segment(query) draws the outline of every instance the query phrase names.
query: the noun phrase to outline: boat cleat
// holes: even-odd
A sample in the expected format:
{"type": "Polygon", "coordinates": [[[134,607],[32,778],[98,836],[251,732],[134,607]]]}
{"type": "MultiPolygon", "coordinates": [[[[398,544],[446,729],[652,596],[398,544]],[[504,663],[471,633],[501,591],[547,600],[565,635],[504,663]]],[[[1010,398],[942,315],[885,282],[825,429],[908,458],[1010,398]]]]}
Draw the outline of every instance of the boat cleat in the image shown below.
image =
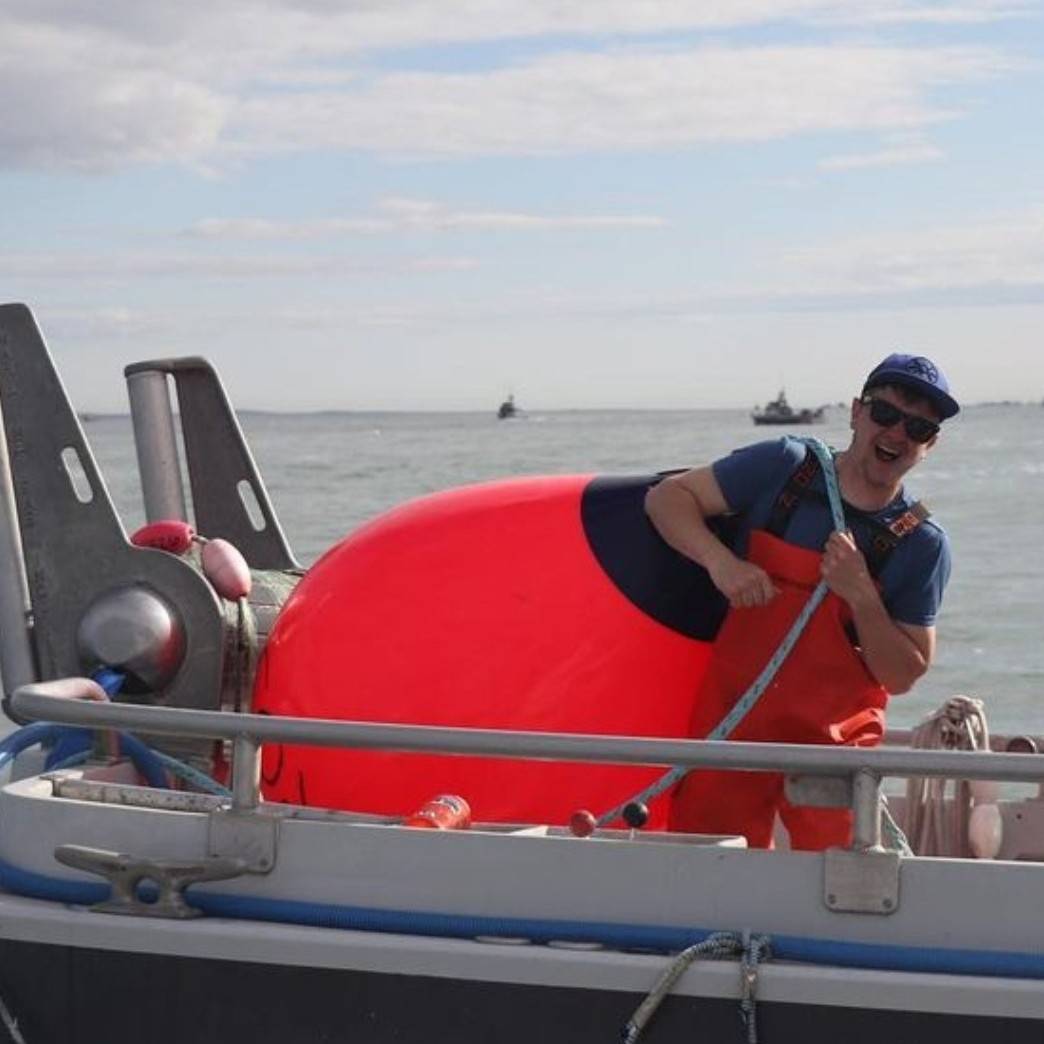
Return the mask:
{"type": "Polygon", "coordinates": [[[247,871],[244,860],[224,857],[212,857],[193,861],[150,859],[79,845],[66,844],[55,847],[54,856],[58,861],[68,866],[105,877],[112,887],[111,898],[90,907],[93,911],[124,915],[172,919],[186,919],[201,916],[202,912],[186,902],[184,893],[187,886],[201,882],[237,878],[247,871]],[[140,893],[145,882],[151,882],[156,890],[155,899],[143,898],[140,893]]]}

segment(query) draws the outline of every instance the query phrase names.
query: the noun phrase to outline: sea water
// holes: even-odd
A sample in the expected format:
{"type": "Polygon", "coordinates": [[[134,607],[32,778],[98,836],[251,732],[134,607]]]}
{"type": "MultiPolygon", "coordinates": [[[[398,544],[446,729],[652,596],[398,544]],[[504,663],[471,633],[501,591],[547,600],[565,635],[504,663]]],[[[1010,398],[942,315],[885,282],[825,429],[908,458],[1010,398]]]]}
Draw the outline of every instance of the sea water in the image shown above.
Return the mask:
{"type": "MultiPolygon", "coordinates": [[[[532,412],[514,420],[498,421],[493,413],[245,413],[239,416],[285,533],[298,558],[307,565],[357,526],[405,500],[449,487],[507,476],[575,473],[642,474],[706,463],[736,447],[792,429],[754,428],[748,412],[739,410],[613,411],[532,412]]],[[[938,443],[909,478],[909,489],[924,501],[951,537],[954,569],[937,626],[938,648],[934,665],[912,692],[891,700],[890,725],[909,728],[955,692],[983,698],[993,730],[1044,732],[1044,552],[1040,535],[1044,512],[1044,409],[1037,405],[1008,404],[971,406],[946,425],[938,443]]],[[[101,417],[86,423],[85,431],[127,531],[144,522],[129,418],[101,417]]],[[[841,449],[848,443],[848,409],[828,407],[825,423],[804,430],[841,449]]]]}

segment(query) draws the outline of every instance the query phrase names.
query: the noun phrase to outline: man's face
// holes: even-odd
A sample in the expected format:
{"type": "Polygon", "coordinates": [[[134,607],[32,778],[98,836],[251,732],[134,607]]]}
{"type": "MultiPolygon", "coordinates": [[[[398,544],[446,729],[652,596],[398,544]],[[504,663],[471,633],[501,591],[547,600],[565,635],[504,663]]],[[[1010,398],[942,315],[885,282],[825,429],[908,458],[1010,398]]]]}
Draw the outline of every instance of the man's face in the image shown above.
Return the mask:
{"type": "MultiPolygon", "coordinates": [[[[853,434],[852,449],[863,468],[866,477],[873,485],[888,486],[899,486],[904,475],[924,458],[937,441],[938,433],[923,443],[911,437],[903,417],[890,424],[874,422],[872,402],[856,399],[852,403],[851,424],[853,434]]],[[[882,400],[903,414],[938,423],[939,417],[926,401],[907,402],[893,387],[879,387],[868,392],[865,398],[882,400]]],[[[877,413],[885,412],[878,406],[877,413]]]]}

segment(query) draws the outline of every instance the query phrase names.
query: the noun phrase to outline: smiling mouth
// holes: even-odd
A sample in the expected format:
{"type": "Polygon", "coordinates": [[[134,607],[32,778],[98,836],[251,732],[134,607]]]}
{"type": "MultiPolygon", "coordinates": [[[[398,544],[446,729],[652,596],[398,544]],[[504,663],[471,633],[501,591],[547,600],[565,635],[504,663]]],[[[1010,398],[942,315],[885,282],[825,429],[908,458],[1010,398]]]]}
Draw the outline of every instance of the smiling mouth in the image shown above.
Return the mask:
{"type": "Polygon", "coordinates": [[[892,463],[899,459],[901,455],[900,451],[893,450],[879,443],[875,443],[874,448],[875,455],[877,459],[885,463],[892,463]]]}

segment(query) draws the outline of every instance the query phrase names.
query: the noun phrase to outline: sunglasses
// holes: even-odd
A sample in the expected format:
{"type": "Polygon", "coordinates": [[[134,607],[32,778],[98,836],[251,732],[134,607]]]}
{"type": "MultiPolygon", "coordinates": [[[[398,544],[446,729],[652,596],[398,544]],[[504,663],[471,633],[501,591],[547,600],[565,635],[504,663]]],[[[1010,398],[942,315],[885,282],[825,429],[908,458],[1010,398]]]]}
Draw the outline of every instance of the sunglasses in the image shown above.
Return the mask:
{"type": "Polygon", "coordinates": [[[911,440],[920,444],[926,444],[939,433],[940,425],[924,417],[904,411],[886,400],[867,396],[861,400],[863,404],[868,405],[871,420],[876,424],[885,428],[893,427],[902,420],[906,434],[911,440]]]}

